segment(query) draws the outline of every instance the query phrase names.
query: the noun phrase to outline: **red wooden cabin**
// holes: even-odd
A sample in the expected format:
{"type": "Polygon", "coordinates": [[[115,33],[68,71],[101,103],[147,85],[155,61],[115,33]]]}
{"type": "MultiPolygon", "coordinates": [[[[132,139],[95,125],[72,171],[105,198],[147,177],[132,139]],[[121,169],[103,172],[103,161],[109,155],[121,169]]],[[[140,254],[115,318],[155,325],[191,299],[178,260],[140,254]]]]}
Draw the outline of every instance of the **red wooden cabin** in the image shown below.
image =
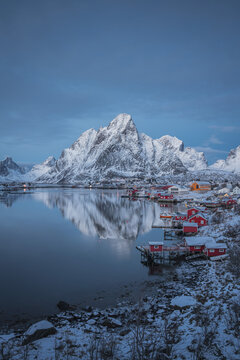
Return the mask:
{"type": "Polygon", "coordinates": [[[202,213],[198,213],[194,215],[189,218],[188,220],[190,223],[194,223],[198,224],[199,227],[204,226],[206,226],[208,223],[207,219],[206,219],[202,213]]]}
{"type": "Polygon", "coordinates": [[[166,186],[162,186],[161,189],[162,190],[167,190],[174,185],[164,185],[166,186]]]}
{"type": "Polygon", "coordinates": [[[198,236],[194,237],[189,237],[184,239],[185,244],[188,248],[191,253],[203,253],[205,249],[205,244],[208,242],[212,241],[212,238],[208,237],[201,236],[198,236]]]}
{"type": "Polygon", "coordinates": [[[233,206],[233,205],[237,204],[237,201],[231,198],[228,198],[224,199],[221,203],[221,205],[229,206],[233,206]]]}
{"type": "Polygon", "coordinates": [[[189,218],[196,214],[205,210],[204,208],[197,207],[193,207],[188,209],[187,210],[187,214],[188,218],[189,218]]]}
{"type": "Polygon", "coordinates": [[[163,242],[149,242],[149,251],[152,252],[162,252],[163,250],[163,242]]]}
{"type": "Polygon", "coordinates": [[[160,194],[160,196],[158,193],[158,195],[159,199],[170,200],[168,199],[173,199],[173,195],[164,194],[160,194]]]}
{"type": "Polygon", "coordinates": [[[198,229],[198,224],[194,223],[184,222],[183,225],[183,233],[186,234],[197,233],[198,229]]]}
{"type": "Polygon", "coordinates": [[[205,244],[205,248],[204,253],[209,257],[224,255],[226,254],[226,250],[227,248],[226,244],[222,243],[216,243],[213,239],[212,241],[205,244]]]}
{"type": "Polygon", "coordinates": [[[187,215],[181,214],[177,215],[176,214],[173,218],[173,220],[180,221],[186,221],[188,219],[187,215]]]}

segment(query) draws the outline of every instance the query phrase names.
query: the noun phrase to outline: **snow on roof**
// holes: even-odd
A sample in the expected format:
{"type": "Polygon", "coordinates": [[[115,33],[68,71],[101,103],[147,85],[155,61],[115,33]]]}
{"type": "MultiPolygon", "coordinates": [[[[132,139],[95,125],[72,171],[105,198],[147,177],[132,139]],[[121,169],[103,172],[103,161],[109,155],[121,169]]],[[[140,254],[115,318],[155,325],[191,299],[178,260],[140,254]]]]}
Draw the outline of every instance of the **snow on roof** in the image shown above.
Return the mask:
{"type": "MultiPolygon", "coordinates": [[[[205,202],[203,203],[208,204],[216,204],[219,202],[215,200],[205,200],[205,202]]],[[[204,210],[206,209],[204,208],[203,208],[204,210]]]]}
{"type": "Polygon", "coordinates": [[[208,242],[211,242],[212,240],[212,238],[210,237],[199,236],[195,237],[191,237],[185,238],[186,244],[189,246],[197,246],[204,245],[208,242]]]}
{"type": "Polygon", "coordinates": [[[220,201],[224,202],[228,202],[230,199],[230,201],[234,201],[236,200],[230,197],[226,197],[228,198],[224,198],[220,201]]]}
{"type": "Polygon", "coordinates": [[[194,181],[198,184],[201,185],[211,185],[210,182],[206,181],[194,181]]]}
{"type": "Polygon", "coordinates": [[[189,210],[195,209],[198,210],[203,210],[201,211],[205,210],[205,208],[200,206],[193,206],[188,209],[189,210]]]}
{"type": "Polygon", "coordinates": [[[192,215],[189,219],[189,220],[195,217],[201,217],[206,220],[207,220],[205,216],[201,213],[199,213],[192,215]]]}
{"type": "Polygon", "coordinates": [[[148,245],[163,245],[163,242],[154,241],[152,241],[148,243],[150,244],[148,245]]]}
{"type": "Polygon", "coordinates": [[[210,240],[212,241],[206,243],[205,246],[208,249],[226,249],[227,247],[228,246],[224,243],[218,243],[213,240],[210,240]]]}
{"type": "Polygon", "coordinates": [[[198,224],[196,223],[184,222],[183,225],[183,227],[198,227],[198,224]]]}

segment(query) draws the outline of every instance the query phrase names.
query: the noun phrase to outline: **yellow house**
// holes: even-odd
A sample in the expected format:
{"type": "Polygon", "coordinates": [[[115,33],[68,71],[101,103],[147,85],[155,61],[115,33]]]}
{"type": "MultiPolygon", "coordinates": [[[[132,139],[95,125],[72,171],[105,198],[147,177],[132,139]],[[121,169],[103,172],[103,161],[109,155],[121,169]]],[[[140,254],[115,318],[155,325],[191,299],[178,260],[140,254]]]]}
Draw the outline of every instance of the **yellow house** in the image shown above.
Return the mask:
{"type": "Polygon", "coordinates": [[[193,182],[190,186],[191,191],[207,191],[211,190],[211,184],[208,182],[199,181],[197,182],[193,182]]]}

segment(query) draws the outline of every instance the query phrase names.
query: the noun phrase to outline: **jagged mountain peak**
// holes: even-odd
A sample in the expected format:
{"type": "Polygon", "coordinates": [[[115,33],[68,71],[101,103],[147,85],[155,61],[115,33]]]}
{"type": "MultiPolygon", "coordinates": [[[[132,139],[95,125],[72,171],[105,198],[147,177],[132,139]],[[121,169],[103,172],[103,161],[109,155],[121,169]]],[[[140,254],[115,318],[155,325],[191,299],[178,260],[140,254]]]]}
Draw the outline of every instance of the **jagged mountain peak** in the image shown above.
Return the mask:
{"type": "Polygon", "coordinates": [[[207,163],[203,153],[199,153],[195,150],[191,148],[184,148],[184,142],[174,136],[166,135],[154,140],[146,134],[139,134],[131,115],[122,113],[117,116],[105,127],[100,127],[98,131],[92,128],[82,133],[79,137],[70,147],[63,150],[58,160],[51,156],[41,164],[35,165],[27,175],[29,180],[34,181],[57,183],[62,182],[71,183],[102,180],[108,178],[148,178],[152,177],[157,178],[165,174],[176,174],[185,173],[189,170],[195,171],[207,168],[207,163]]]}
{"type": "Polygon", "coordinates": [[[227,158],[235,158],[239,156],[240,156],[240,145],[238,146],[234,149],[231,149],[227,158]]]}
{"type": "MultiPolygon", "coordinates": [[[[188,161],[188,154],[184,152],[184,145],[182,141],[175,137],[167,135],[155,140],[144,134],[139,134],[131,116],[125,113],[121,113],[111,121],[107,127],[102,127],[97,131],[93,129],[84,132],[72,146],[64,150],[56,164],[49,172],[39,179],[41,181],[64,182],[75,182],[88,179],[99,180],[106,178],[137,177],[143,178],[145,177],[160,176],[164,173],[169,173],[173,174],[186,173],[188,161]]],[[[194,160],[198,156],[194,149],[191,155],[191,166],[194,170],[194,160]]],[[[204,159],[198,158],[197,168],[206,166],[204,159]]]]}
{"type": "Polygon", "coordinates": [[[8,156],[2,161],[6,162],[13,161],[12,159],[13,158],[8,156]]]}
{"type": "Polygon", "coordinates": [[[7,156],[2,162],[3,163],[7,166],[13,164],[18,165],[13,161],[12,157],[7,156]]]}
{"type": "Polygon", "coordinates": [[[54,156],[49,156],[44,162],[43,161],[41,165],[52,166],[55,164],[56,160],[54,156]]]}
{"type": "Polygon", "coordinates": [[[6,168],[16,170],[21,172],[21,168],[17,163],[13,161],[12,157],[7,157],[2,161],[0,162],[2,166],[5,166],[6,168]]]}
{"type": "Polygon", "coordinates": [[[213,165],[210,166],[211,169],[215,169],[219,170],[228,171],[236,173],[240,173],[240,145],[235,148],[236,149],[231,149],[226,159],[227,160],[220,160],[216,161],[213,165]]]}
{"type": "Polygon", "coordinates": [[[77,140],[76,142],[84,138],[88,138],[89,136],[93,136],[92,135],[97,133],[97,131],[93,128],[91,128],[83,132],[77,140]]]}
{"type": "Polygon", "coordinates": [[[115,130],[122,131],[128,126],[134,126],[136,129],[136,127],[132,119],[132,116],[126,113],[121,113],[112,120],[109,124],[107,128],[109,130],[115,130]]]}
{"type": "Polygon", "coordinates": [[[175,149],[179,151],[184,151],[184,144],[182,140],[180,140],[176,137],[174,137],[169,135],[165,135],[158,139],[157,139],[164,147],[169,148],[175,149]]]}
{"type": "Polygon", "coordinates": [[[26,172],[24,168],[15,163],[11,157],[7,157],[2,161],[0,161],[0,176],[9,177],[15,179],[15,177],[20,175],[20,176],[26,172]]]}

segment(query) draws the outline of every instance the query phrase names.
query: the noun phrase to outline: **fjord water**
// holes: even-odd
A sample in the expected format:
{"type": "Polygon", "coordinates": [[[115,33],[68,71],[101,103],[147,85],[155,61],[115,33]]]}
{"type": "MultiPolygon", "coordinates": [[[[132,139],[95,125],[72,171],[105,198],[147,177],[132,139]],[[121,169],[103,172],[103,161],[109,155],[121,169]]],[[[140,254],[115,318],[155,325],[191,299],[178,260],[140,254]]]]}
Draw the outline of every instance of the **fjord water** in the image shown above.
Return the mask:
{"type": "Polygon", "coordinates": [[[149,276],[148,269],[140,263],[140,255],[136,248],[137,244],[145,244],[150,240],[161,240],[162,234],[162,229],[152,229],[152,225],[159,221],[159,214],[161,210],[158,204],[145,200],[132,201],[122,198],[120,191],[99,190],[69,189],[60,188],[36,190],[28,194],[10,194],[2,196],[0,204],[0,281],[1,285],[0,300],[0,319],[8,319],[14,316],[23,317],[46,315],[57,311],[56,305],[60,299],[72,304],[87,305],[94,305],[94,301],[97,297],[102,298],[102,302],[107,304],[111,297],[117,297],[123,292],[123,286],[146,280],[149,276]]]}

